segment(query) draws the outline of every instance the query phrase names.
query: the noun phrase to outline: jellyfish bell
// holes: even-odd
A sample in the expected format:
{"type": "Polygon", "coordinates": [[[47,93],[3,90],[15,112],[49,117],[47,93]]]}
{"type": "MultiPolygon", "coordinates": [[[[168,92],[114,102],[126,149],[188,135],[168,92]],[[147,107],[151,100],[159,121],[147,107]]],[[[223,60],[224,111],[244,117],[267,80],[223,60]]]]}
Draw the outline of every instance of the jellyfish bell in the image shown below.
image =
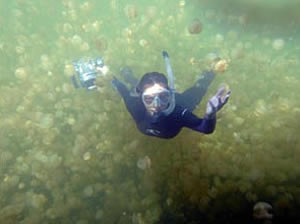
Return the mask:
{"type": "Polygon", "coordinates": [[[104,51],[107,49],[108,45],[108,41],[102,36],[98,36],[94,41],[94,45],[97,50],[104,51]]]}
{"type": "Polygon", "coordinates": [[[181,0],[181,2],[180,0],[178,4],[179,8],[184,8],[186,4],[185,0],[181,0]]]}
{"type": "Polygon", "coordinates": [[[202,31],[203,27],[203,26],[200,20],[198,19],[194,19],[190,24],[188,27],[188,30],[190,34],[198,34],[202,31]]]}
{"type": "Polygon", "coordinates": [[[136,19],[138,17],[138,13],[137,9],[135,5],[126,5],[124,9],[124,11],[126,15],[129,19],[136,19]]]}
{"type": "Polygon", "coordinates": [[[280,39],[275,39],[272,44],[273,49],[278,50],[284,49],[283,48],[285,44],[284,40],[279,38],[280,39]]]}
{"type": "Polygon", "coordinates": [[[19,79],[23,80],[27,78],[28,74],[25,68],[24,67],[21,67],[17,68],[15,72],[15,76],[19,79]]]}
{"type": "Polygon", "coordinates": [[[16,46],[15,50],[16,48],[16,53],[20,55],[24,53],[25,52],[25,48],[22,46],[16,46]]]}
{"type": "Polygon", "coordinates": [[[142,38],[139,42],[139,45],[144,48],[147,48],[149,45],[147,40],[143,39],[142,38]]]}
{"type": "Polygon", "coordinates": [[[99,32],[100,27],[102,23],[100,22],[102,21],[96,21],[98,20],[94,21],[91,25],[94,32],[99,32]]]}
{"type": "Polygon", "coordinates": [[[220,54],[214,53],[210,53],[206,56],[207,61],[211,64],[211,69],[216,72],[218,73],[222,73],[226,71],[228,68],[229,60],[225,59],[221,59],[219,55],[220,54]]]}
{"type": "Polygon", "coordinates": [[[157,8],[154,6],[149,6],[147,9],[147,18],[151,19],[155,18],[155,17],[157,14],[157,8]]]}
{"type": "Polygon", "coordinates": [[[142,157],[138,159],[137,163],[137,167],[142,170],[145,170],[151,167],[151,159],[147,156],[143,157],[142,157]]]}
{"type": "Polygon", "coordinates": [[[214,64],[214,70],[219,73],[222,73],[226,71],[228,67],[228,61],[224,59],[222,59],[220,60],[214,64]]]}
{"type": "Polygon", "coordinates": [[[74,66],[73,68],[72,64],[66,64],[64,68],[64,74],[69,77],[70,77],[75,73],[74,66]]]}
{"type": "Polygon", "coordinates": [[[71,43],[75,46],[77,46],[81,45],[83,41],[81,37],[78,35],[74,35],[71,39],[71,43]]]}
{"type": "Polygon", "coordinates": [[[89,2],[84,2],[84,3],[80,5],[80,10],[81,10],[86,13],[90,11],[91,10],[91,6],[89,2]]]}
{"type": "Polygon", "coordinates": [[[87,42],[83,42],[80,47],[80,50],[83,51],[88,51],[90,48],[89,44],[87,42]]]}
{"type": "Polygon", "coordinates": [[[273,209],[271,205],[269,203],[265,202],[258,202],[254,205],[253,210],[253,217],[258,220],[271,220],[273,218],[272,209],[273,209]]]}

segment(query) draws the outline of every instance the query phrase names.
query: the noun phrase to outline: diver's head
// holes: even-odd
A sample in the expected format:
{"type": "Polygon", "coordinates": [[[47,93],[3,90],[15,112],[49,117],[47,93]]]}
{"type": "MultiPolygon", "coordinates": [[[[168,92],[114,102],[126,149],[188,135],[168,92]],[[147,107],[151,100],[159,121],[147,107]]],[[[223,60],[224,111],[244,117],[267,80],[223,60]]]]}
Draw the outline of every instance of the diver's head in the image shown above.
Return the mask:
{"type": "Polygon", "coordinates": [[[146,73],[140,81],[136,89],[138,94],[140,94],[143,103],[145,107],[150,114],[155,114],[166,111],[169,107],[172,99],[171,92],[168,86],[168,81],[166,77],[162,74],[157,72],[153,72],[151,73],[146,73]]]}

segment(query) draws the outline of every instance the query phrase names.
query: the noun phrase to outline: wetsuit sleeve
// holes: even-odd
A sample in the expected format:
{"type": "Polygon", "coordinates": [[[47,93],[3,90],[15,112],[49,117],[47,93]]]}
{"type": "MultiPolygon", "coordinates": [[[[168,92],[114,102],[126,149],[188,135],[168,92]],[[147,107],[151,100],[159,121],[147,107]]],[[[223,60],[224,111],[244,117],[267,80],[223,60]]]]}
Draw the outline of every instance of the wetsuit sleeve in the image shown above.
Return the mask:
{"type": "Polygon", "coordinates": [[[191,129],[205,134],[209,134],[213,132],[215,129],[216,122],[216,118],[215,116],[210,118],[203,118],[203,119],[198,117],[188,110],[186,108],[181,114],[182,118],[183,126],[191,129]]]}
{"type": "Polygon", "coordinates": [[[139,114],[138,110],[139,106],[137,104],[137,97],[134,97],[130,95],[130,91],[129,90],[124,83],[115,78],[113,81],[113,85],[119,93],[123,99],[127,109],[131,115],[135,120],[139,120],[139,114]]]}

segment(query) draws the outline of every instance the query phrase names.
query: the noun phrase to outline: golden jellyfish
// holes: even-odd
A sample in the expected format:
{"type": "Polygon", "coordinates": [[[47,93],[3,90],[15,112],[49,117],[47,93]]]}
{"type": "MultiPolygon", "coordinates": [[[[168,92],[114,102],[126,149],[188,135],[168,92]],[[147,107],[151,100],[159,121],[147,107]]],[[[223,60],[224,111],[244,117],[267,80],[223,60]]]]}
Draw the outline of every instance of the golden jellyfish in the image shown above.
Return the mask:
{"type": "Polygon", "coordinates": [[[157,12],[157,8],[155,6],[151,6],[147,8],[147,17],[150,19],[152,19],[156,16],[157,12]]]}
{"type": "Polygon", "coordinates": [[[215,69],[213,70],[219,73],[222,73],[226,71],[228,67],[228,61],[224,59],[222,59],[218,61],[214,64],[213,68],[215,69]]]}
{"type": "Polygon", "coordinates": [[[85,12],[89,12],[91,8],[91,6],[89,2],[84,2],[84,3],[80,5],[80,9],[85,12]]]}
{"type": "Polygon", "coordinates": [[[126,15],[129,19],[133,19],[137,18],[138,14],[138,12],[136,6],[132,5],[126,5],[126,7],[124,9],[126,15]]]}
{"type": "Polygon", "coordinates": [[[181,8],[184,8],[186,3],[185,4],[185,0],[181,0],[178,5],[180,9],[181,8]]]}
{"type": "Polygon", "coordinates": [[[263,202],[258,202],[254,205],[253,210],[253,217],[258,220],[271,220],[273,217],[272,211],[272,207],[269,203],[263,202]]]}
{"type": "Polygon", "coordinates": [[[148,47],[148,41],[144,39],[141,39],[139,42],[139,44],[140,46],[146,48],[144,47],[148,47]]]}
{"type": "Polygon", "coordinates": [[[279,39],[274,40],[272,44],[273,49],[278,50],[284,49],[283,48],[285,44],[284,40],[279,38],[279,39]]]}
{"type": "Polygon", "coordinates": [[[27,78],[28,75],[25,69],[26,68],[20,67],[16,69],[15,74],[16,77],[23,80],[27,78]]]}
{"type": "Polygon", "coordinates": [[[198,19],[194,19],[190,24],[188,27],[188,30],[190,34],[198,34],[202,31],[203,27],[203,26],[200,20],[198,19]]]}
{"type": "Polygon", "coordinates": [[[64,68],[64,73],[66,76],[71,77],[75,72],[74,68],[72,64],[66,64],[64,68]]]}
{"type": "Polygon", "coordinates": [[[151,160],[148,156],[144,156],[144,157],[139,158],[137,162],[137,167],[142,170],[143,170],[147,169],[151,167],[151,160]]]}
{"type": "Polygon", "coordinates": [[[94,45],[97,49],[98,50],[103,51],[107,49],[108,45],[108,44],[107,40],[103,37],[100,36],[98,37],[94,40],[94,45]]]}
{"type": "Polygon", "coordinates": [[[92,157],[90,152],[86,152],[85,154],[84,152],[83,159],[83,160],[87,161],[91,159],[91,157],[92,157]]]}

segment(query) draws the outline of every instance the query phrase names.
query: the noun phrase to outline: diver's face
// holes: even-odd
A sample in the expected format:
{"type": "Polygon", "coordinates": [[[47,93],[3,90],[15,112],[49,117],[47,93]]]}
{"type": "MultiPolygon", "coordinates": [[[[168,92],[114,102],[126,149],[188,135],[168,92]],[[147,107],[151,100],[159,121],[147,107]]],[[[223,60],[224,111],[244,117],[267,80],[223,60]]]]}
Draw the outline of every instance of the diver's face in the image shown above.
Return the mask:
{"type": "Polygon", "coordinates": [[[155,84],[151,86],[147,88],[146,88],[142,95],[142,100],[148,112],[153,113],[161,112],[167,109],[169,105],[171,99],[171,95],[169,90],[158,84],[155,84]]]}

